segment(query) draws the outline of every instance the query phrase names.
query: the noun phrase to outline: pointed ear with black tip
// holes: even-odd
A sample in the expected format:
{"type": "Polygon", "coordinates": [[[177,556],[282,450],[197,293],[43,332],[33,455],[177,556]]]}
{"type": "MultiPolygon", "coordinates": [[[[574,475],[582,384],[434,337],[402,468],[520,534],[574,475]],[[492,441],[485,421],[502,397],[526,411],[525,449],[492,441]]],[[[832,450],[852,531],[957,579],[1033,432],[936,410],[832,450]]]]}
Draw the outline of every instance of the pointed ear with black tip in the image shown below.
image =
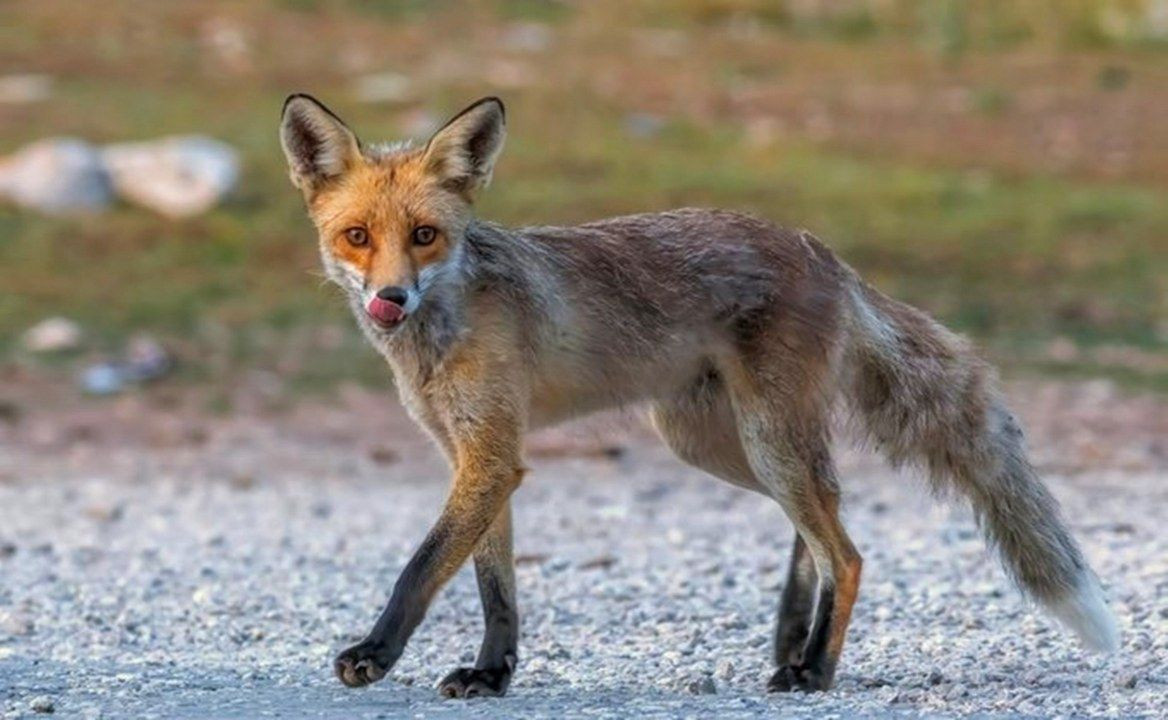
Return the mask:
{"type": "Polygon", "coordinates": [[[496,160],[502,149],[505,137],[505,110],[502,102],[497,97],[486,97],[474,103],[455,116],[430,139],[426,146],[424,156],[428,172],[437,177],[440,183],[471,201],[477,193],[489,183],[496,160]]]}
{"type": "Polygon", "coordinates": [[[321,103],[308,95],[296,94],[288,97],[284,105],[280,129],[281,144],[287,159],[293,184],[307,194],[320,187],[324,183],[345,173],[360,157],[360,145],[354,133],[333,113],[321,103]]]}

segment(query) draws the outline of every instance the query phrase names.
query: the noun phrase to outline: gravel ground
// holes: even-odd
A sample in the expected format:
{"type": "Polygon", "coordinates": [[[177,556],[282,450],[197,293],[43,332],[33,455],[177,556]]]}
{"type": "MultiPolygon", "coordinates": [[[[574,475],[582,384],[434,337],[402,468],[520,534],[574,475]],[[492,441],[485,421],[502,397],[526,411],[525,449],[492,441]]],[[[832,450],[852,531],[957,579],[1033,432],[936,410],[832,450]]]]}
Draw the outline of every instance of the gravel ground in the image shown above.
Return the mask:
{"type": "Polygon", "coordinates": [[[864,578],[835,690],[824,695],[766,695],[770,635],[793,530],[773,503],[685,469],[632,420],[611,418],[540,435],[531,442],[531,473],[515,499],[518,585],[523,622],[520,669],[505,700],[441,701],[433,690],[438,678],[476,653],[482,624],[472,572],[465,568],[437,600],[390,678],[365,690],[345,690],[331,675],[331,656],[367,631],[399,570],[436,515],[446,489],[446,470],[436,454],[385,397],[349,389],[337,401],[208,417],[173,399],[144,396],[54,410],[13,392],[0,426],[0,718],[51,712],[69,718],[450,717],[1039,717],[1162,717],[1168,702],[1168,497],[1164,404],[1124,398],[1105,385],[1023,387],[1020,391],[1037,456],[1111,598],[1125,632],[1123,651],[1110,658],[1087,656],[1049,620],[1030,610],[985,551],[967,511],[930,502],[919,483],[862,455],[843,454],[847,524],[865,559],[864,578]]]}

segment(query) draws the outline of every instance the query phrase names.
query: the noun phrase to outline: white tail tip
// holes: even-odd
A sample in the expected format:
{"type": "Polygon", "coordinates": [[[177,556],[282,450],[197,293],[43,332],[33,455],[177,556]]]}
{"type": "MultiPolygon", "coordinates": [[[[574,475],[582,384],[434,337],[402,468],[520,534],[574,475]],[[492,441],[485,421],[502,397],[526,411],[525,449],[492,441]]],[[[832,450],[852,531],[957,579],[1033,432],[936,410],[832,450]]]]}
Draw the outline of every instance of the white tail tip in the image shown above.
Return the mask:
{"type": "Polygon", "coordinates": [[[1119,648],[1120,635],[1117,623],[1103,596],[1102,589],[1090,571],[1085,571],[1080,577],[1075,590],[1066,597],[1049,603],[1048,608],[1053,615],[1074,631],[1089,649],[1101,652],[1113,652],[1119,648]]]}

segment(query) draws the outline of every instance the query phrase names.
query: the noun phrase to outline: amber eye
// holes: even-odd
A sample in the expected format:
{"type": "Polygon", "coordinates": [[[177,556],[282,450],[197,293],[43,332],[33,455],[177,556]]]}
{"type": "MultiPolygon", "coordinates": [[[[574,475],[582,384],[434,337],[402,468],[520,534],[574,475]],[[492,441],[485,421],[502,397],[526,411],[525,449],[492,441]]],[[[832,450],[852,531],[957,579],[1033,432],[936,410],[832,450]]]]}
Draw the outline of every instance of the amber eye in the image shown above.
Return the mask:
{"type": "Polygon", "coordinates": [[[357,247],[367,245],[369,241],[368,234],[364,228],[358,227],[353,227],[345,230],[345,237],[350,244],[357,247]]]}
{"type": "Polygon", "coordinates": [[[423,246],[431,244],[436,239],[437,235],[436,229],[430,226],[419,226],[412,231],[412,240],[415,245],[423,246]]]}

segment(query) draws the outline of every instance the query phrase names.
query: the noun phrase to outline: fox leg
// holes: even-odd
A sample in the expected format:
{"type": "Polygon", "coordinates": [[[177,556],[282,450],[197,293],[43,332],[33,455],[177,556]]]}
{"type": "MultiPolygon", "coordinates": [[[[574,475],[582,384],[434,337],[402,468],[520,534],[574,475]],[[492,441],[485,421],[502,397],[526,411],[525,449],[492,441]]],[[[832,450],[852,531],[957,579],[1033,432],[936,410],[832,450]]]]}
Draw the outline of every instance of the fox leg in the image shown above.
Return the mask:
{"type": "Polygon", "coordinates": [[[516,606],[510,504],[506,503],[474,551],[475,571],[484,612],[485,630],[483,642],[474,667],[455,669],[439,683],[439,693],[447,697],[502,696],[506,692],[518,659],[518,617],[516,606]]]}
{"type": "Polygon", "coordinates": [[[815,597],[818,584],[818,575],[814,561],[801,535],[796,531],[787,578],[780,600],[775,637],[775,661],[777,666],[800,666],[803,662],[805,649],[815,614],[815,597]]]}
{"type": "Polygon", "coordinates": [[[479,419],[459,418],[460,422],[471,427],[459,427],[461,437],[455,436],[455,475],[453,487],[440,517],[399,577],[387,605],[364,641],[339,653],[334,663],[336,673],[345,686],[358,687],[380,680],[399,658],[409,638],[422,619],[432,598],[468,558],[500,514],[510,495],[519,484],[522,474],[519,458],[519,423],[509,414],[486,413],[479,419]]]}
{"type": "MultiPolygon", "coordinates": [[[[709,371],[683,393],[656,403],[651,410],[651,420],[662,438],[683,461],[735,485],[767,495],[772,495],[755,476],[740,438],[730,397],[717,373],[709,371]]],[[[796,532],[787,582],[783,589],[775,635],[775,657],[777,666],[797,666],[801,664],[815,614],[815,598],[818,582],[815,564],[801,536],[796,532]]]]}
{"type": "MultiPolygon", "coordinates": [[[[810,602],[809,582],[788,583],[790,604],[784,599],[779,625],[780,637],[776,650],[780,666],[767,685],[772,691],[825,690],[831,686],[859,585],[861,559],[838,518],[838,485],[828,448],[826,425],[816,391],[811,389],[801,398],[791,381],[798,376],[796,370],[779,374],[783,382],[742,371],[735,377],[731,392],[741,438],[753,471],[787,513],[813,562],[819,582],[815,610],[801,654],[796,652],[801,625],[790,620],[784,628],[783,616],[807,617],[799,608],[810,602]]],[[[798,576],[803,559],[798,557],[793,572],[798,576]]],[[[795,554],[801,553],[797,542],[795,554]]]]}
{"type": "MultiPolygon", "coordinates": [[[[825,690],[831,687],[859,586],[862,561],[838,519],[837,503],[822,500],[815,509],[797,511],[804,517],[796,523],[803,526],[799,532],[817,569],[818,579],[818,597],[814,604],[814,617],[808,628],[804,612],[796,611],[796,617],[804,618],[803,623],[788,624],[784,635],[788,595],[785,588],[783,606],[780,612],[779,642],[776,653],[779,668],[768,683],[768,690],[781,691],[802,690],[806,691],[825,690]],[[785,647],[787,651],[785,658],[778,653],[785,647]],[[804,644],[799,644],[799,635],[804,635],[804,644]]],[[[810,584],[789,586],[794,587],[798,600],[810,608],[815,587],[810,584]]]]}

